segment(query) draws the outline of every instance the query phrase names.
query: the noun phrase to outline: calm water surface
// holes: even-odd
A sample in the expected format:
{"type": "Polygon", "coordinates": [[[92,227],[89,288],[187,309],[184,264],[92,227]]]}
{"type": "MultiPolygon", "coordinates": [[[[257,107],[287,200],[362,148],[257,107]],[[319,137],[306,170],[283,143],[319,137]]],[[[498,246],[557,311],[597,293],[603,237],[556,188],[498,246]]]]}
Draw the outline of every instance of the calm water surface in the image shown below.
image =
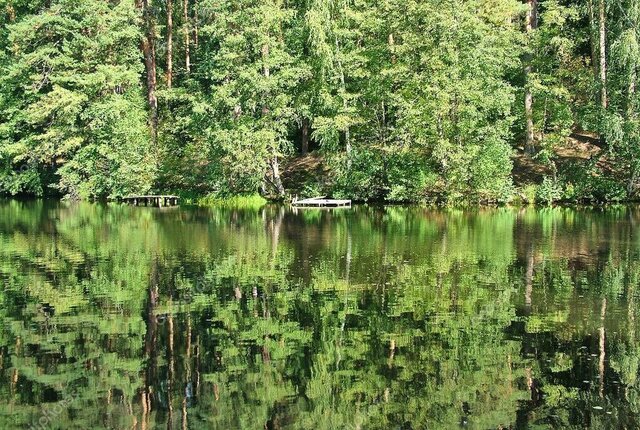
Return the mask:
{"type": "Polygon", "coordinates": [[[451,429],[638,428],[640,424],[640,315],[638,311],[640,270],[640,209],[500,209],[469,211],[437,211],[420,208],[357,207],[352,210],[294,212],[289,208],[271,206],[254,210],[153,208],[4,200],[0,204],[0,428],[95,429],[451,429]]]}

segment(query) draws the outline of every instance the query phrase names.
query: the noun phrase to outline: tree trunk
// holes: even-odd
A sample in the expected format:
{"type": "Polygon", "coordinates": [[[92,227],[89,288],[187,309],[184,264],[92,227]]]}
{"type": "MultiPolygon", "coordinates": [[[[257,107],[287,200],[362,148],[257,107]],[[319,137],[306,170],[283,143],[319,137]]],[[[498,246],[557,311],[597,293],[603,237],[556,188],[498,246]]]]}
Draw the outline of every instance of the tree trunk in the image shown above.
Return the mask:
{"type": "MultiPolygon", "coordinates": [[[[346,97],[346,82],[344,70],[342,64],[340,57],[340,48],[338,39],[336,38],[335,45],[336,43],[336,52],[338,68],[340,76],[340,81],[342,93],[343,105],[343,109],[345,110],[345,114],[348,107],[348,103],[346,97]]],[[[351,165],[351,151],[350,130],[348,126],[345,130],[345,149],[347,156],[347,160],[349,168],[351,165]]]]}
{"type": "Polygon", "coordinates": [[[637,81],[637,71],[634,63],[631,70],[629,79],[627,105],[627,115],[628,119],[635,119],[635,97],[637,81]]]}
{"type": "Polygon", "coordinates": [[[309,120],[305,117],[302,122],[302,142],[301,151],[302,155],[307,155],[309,151],[309,120]]]}
{"type": "Polygon", "coordinates": [[[156,89],[157,87],[156,66],[155,45],[155,29],[149,9],[149,4],[148,0],[136,0],[136,7],[143,13],[143,23],[145,30],[145,34],[143,38],[141,47],[143,54],[145,65],[147,89],[147,98],[150,111],[151,121],[152,140],[155,148],[157,142],[158,128],[158,115],[156,89]]]}
{"type": "Polygon", "coordinates": [[[594,79],[598,79],[598,62],[597,49],[598,43],[595,36],[596,30],[596,22],[593,3],[593,0],[588,0],[589,26],[589,36],[591,51],[591,61],[594,79]]]}
{"type": "Polygon", "coordinates": [[[198,48],[199,44],[199,15],[198,0],[194,0],[194,45],[196,49],[198,48]]]}
{"type": "Polygon", "coordinates": [[[189,21],[188,4],[188,0],[183,0],[184,27],[185,59],[185,65],[187,74],[190,73],[191,66],[190,53],[190,28],[189,21]]]}
{"type": "MultiPolygon", "coordinates": [[[[277,148],[273,147],[271,149],[271,159],[269,162],[271,167],[273,180],[272,184],[276,190],[279,197],[283,197],[285,193],[280,174],[279,161],[278,159],[277,148]]],[[[269,59],[270,49],[268,44],[264,44],[262,48],[263,74],[265,78],[269,78],[270,74],[269,59]]],[[[263,116],[267,116],[269,113],[269,109],[267,102],[269,94],[264,94],[265,99],[263,105],[262,112],[263,116]]]]}
{"type": "Polygon", "coordinates": [[[606,54],[606,17],[605,0],[599,0],[599,52],[600,68],[599,66],[601,90],[600,96],[602,109],[606,109],[608,105],[607,86],[607,77],[606,54]]]}
{"type": "Polygon", "coordinates": [[[172,0],[167,0],[167,66],[166,77],[167,87],[170,88],[172,87],[173,68],[173,5],[172,0]]]}
{"type": "MultiPolygon", "coordinates": [[[[535,152],[534,130],[533,115],[533,99],[531,91],[531,83],[529,78],[532,70],[531,63],[532,59],[530,54],[524,71],[525,75],[525,104],[526,132],[525,151],[529,154],[534,154],[535,152]]],[[[528,6],[526,18],[526,31],[528,36],[530,37],[532,32],[537,26],[537,0],[528,0],[528,6]]]]}
{"type": "Polygon", "coordinates": [[[273,184],[276,190],[279,197],[284,197],[285,191],[281,178],[278,156],[274,154],[271,161],[271,165],[273,176],[274,184],[273,184]]]}
{"type": "MultiPolygon", "coordinates": [[[[636,119],[635,104],[635,99],[637,76],[636,64],[634,63],[631,67],[628,89],[627,100],[627,121],[632,121],[636,119]]],[[[630,196],[635,193],[636,184],[638,173],[637,162],[635,152],[631,159],[631,174],[629,179],[627,182],[627,192],[630,196]]]]}

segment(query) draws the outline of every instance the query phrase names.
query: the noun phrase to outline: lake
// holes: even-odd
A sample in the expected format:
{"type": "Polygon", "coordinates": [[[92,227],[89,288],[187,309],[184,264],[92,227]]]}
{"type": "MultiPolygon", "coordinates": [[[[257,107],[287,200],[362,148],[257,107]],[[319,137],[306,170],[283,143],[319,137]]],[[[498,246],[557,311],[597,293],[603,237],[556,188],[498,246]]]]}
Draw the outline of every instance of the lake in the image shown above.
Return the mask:
{"type": "Polygon", "coordinates": [[[151,208],[64,202],[0,200],[0,428],[219,429],[359,429],[638,428],[640,424],[640,316],[638,312],[640,269],[640,208],[580,209],[556,208],[441,210],[413,207],[355,207],[350,210],[294,210],[280,205],[251,209],[215,208],[151,208]]]}

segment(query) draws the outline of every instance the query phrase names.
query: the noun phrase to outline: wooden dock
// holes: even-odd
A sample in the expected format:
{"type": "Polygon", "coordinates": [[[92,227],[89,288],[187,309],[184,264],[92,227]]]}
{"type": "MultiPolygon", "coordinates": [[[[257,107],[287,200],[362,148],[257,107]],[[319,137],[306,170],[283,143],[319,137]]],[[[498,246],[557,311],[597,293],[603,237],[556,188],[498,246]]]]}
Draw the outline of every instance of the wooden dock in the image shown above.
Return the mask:
{"type": "Polygon", "coordinates": [[[135,195],[131,196],[123,197],[119,201],[136,206],[149,206],[158,207],[177,206],[179,202],[179,197],[172,195],[135,195]]]}
{"type": "Polygon", "coordinates": [[[317,197],[315,198],[304,199],[300,200],[296,199],[292,200],[291,205],[298,208],[351,208],[351,200],[329,199],[322,197],[317,197]]]}

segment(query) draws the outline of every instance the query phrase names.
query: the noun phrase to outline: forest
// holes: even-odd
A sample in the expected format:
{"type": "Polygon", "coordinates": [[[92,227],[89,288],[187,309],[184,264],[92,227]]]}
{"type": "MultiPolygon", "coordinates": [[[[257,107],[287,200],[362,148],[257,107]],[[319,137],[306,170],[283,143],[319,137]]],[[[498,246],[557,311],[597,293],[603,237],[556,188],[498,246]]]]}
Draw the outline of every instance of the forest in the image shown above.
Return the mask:
{"type": "Polygon", "coordinates": [[[56,196],[72,199],[108,199],[133,193],[170,192],[194,199],[260,195],[270,199],[323,194],[363,201],[471,203],[628,201],[640,197],[640,99],[636,90],[640,57],[640,0],[0,0],[0,195],[56,196]]]}

